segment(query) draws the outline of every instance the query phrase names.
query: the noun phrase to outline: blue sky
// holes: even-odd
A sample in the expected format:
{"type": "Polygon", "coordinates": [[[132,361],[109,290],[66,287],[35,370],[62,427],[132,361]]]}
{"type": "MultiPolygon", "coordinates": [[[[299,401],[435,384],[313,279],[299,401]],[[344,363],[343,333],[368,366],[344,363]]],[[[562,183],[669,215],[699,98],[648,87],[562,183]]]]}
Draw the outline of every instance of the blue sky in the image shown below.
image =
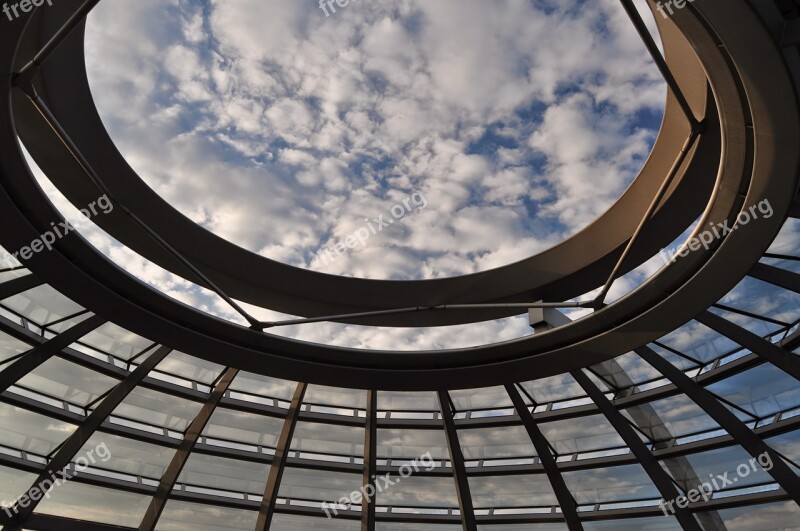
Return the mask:
{"type": "MultiPolygon", "coordinates": [[[[404,0],[392,2],[355,2],[327,18],[312,0],[117,0],[101,3],[88,18],[86,43],[89,80],[99,111],[119,149],[144,180],[176,208],[207,229],[255,253],[296,266],[334,274],[383,279],[438,278],[486,270],[520,260],[548,248],[589,224],[620,196],[646,160],[660,124],[667,89],[617,0],[570,2],[543,0],[404,0]],[[331,248],[415,192],[423,193],[427,205],[334,260],[322,262],[317,251],[331,248]]],[[[293,337],[366,348],[446,348],[514,338],[532,333],[522,317],[476,325],[422,330],[390,330],[328,324],[280,331],[293,337]]],[[[126,269],[171,296],[216,315],[238,319],[208,291],[168,273],[96,231],[92,241],[126,269]]],[[[659,263],[616,283],[612,298],[629,290],[659,263]]],[[[264,320],[282,317],[274,312],[250,308],[264,320]]]]}

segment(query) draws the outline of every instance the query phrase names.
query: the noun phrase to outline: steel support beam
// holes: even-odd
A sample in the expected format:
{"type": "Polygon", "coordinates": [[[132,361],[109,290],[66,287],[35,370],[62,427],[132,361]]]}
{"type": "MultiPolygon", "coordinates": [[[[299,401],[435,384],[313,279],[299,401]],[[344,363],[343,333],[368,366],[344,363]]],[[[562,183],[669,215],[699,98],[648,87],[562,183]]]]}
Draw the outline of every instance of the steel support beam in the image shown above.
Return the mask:
{"type": "Polygon", "coordinates": [[[292,440],[307,387],[306,383],[298,383],[296,388],[285,420],[282,429],[275,452],[266,485],[255,528],[256,531],[267,531],[270,527],[275,511],[275,507],[292,440]]]}
{"type": "Polygon", "coordinates": [[[9,280],[0,284],[0,301],[1,301],[29,290],[35,288],[44,284],[44,282],[34,275],[31,274],[9,280]]]}
{"type": "MultiPolygon", "coordinates": [[[[28,491],[41,484],[55,473],[59,473],[66,468],[83,446],[102,424],[128,395],[172,350],[166,347],[160,347],[154,352],[126,378],[114,387],[111,391],[67,440],[62,445],[43,471],[38,476],[28,491]]],[[[30,516],[36,508],[40,500],[29,499],[30,503],[23,507],[16,503],[12,510],[15,514],[14,518],[3,528],[7,531],[19,531],[26,526],[30,516]]]]}
{"type": "Polygon", "coordinates": [[[577,513],[577,505],[562,476],[558,469],[557,464],[550,450],[548,442],[538,427],[519,392],[514,385],[505,385],[505,389],[509,395],[520,418],[534,445],[537,455],[541,461],[558,501],[568,527],[572,531],[582,531],[583,527],[577,513]]]}
{"type": "MultiPolygon", "coordinates": [[[[362,485],[366,486],[372,485],[371,492],[377,493],[375,477],[377,473],[377,390],[370,390],[367,397],[364,454],[363,458],[364,462],[362,485]]],[[[375,531],[376,521],[376,493],[372,497],[362,496],[361,531],[375,531]]]]}
{"type": "Polygon", "coordinates": [[[759,262],[753,266],[749,276],[793,292],[800,293],[800,274],[759,262]]]}
{"type": "Polygon", "coordinates": [[[215,386],[208,399],[188,428],[181,444],[177,450],[162,477],[157,490],[147,510],[139,527],[139,531],[153,531],[163,510],[168,498],[194,447],[222,397],[223,397],[239,370],[234,368],[227,368],[215,386]]]}
{"type": "Polygon", "coordinates": [[[459,440],[450,404],[450,400],[448,392],[444,390],[438,390],[438,397],[449,450],[455,484],[464,531],[477,531],[477,526],[464,459],[459,440]]]}
{"type": "MultiPolygon", "coordinates": [[[[668,475],[661,467],[656,458],[643,443],[627,419],[620,413],[586,374],[581,369],[570,373],[601,411],[628,446],[655,485],[664,500],[672,500],[677,498],[680,494],[668,475]]],[[[697,531],[703,531],[691,512],[685,508],[676,507],[675,516],[684,530],[697,531]]]]}
{"type": "Polygon", "coordinates": [[[26,375],[70,345],[88,334],[106,322],[105,318],[93,315],[66,330],[29,351],[0,372],[0,393],[5,391],[26,375]]]}
{"type": "Polygon", "coordinates": [[[700,323],[725,336],[796,378],[800,381],[800,363],[798,363],[797,357],[778,346],[743,328],[709,311],[705,311],[695,318],[700,323]]]}
{"type": "Polygon", "coordinates": [[[773,464],[772,468],[766,472],[800,505],[800,479],[775,451],[739,419],[709,391],[700,385],[648,347],[642,347],[634,350],[640,357],[660,372],[682,390],[685,394],[732,436],[735,441],[754,457],[765,454],[769,455],[773,464]]]}

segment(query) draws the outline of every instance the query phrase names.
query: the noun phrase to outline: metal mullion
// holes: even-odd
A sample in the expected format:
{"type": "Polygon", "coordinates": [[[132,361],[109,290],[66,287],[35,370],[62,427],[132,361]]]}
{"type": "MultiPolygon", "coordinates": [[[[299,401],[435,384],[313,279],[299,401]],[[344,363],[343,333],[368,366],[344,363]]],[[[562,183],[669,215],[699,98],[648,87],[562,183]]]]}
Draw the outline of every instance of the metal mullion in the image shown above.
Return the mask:
{"type": "Polygon", "coordinates": [[[34,288],[44,285],[45,283],[35,275],[31,274],[9,280],[0,284],[0,301],[4,300],[34,288]]]}
{"type": "Polygon", "coordinates": [[[781,288],[792,291],[796,293],[800,293],[800,274],[770,265],[757,262],[748,274],[749,276],[781,288]]]}
{"type": "Polygon", "coordinates": [[[451,408],[451,402],[448,391],[438,390],[438,397],[448,445],[459,506],[462,522],[463,531],[477,531],[477,527],[465,463],[458,436],[451,408]]]}
{"type": "Polygon", "coordinates": [[[797,357],[778,346],[739,326],[727,320],[708,311],[705,311],[694,319],[708,327],[754,353],[800,381],[800,365],[797,361],[797,357]]]}
{"type": "Polygon", "coordinates": [[[77,27],[81,24],[91,11],[101,0],[87,0],[81,7],[77,9],[55,34],[37,53],[32,60],[21,69],[14,77],[16,81],[30,79],[50,56],[77,27]]]}
{"type": "Polygon", "coordinates": [[[256,531],[267,531],[270,527],[275,510],[280,485],[288,458],[292,440],[297,423],[307,387],[307,383],[298,383],[296,388],[280,434],[266,484],[255,528],[256,531]]]}
{"type": "Polygon", "coordinates": [[[107,322],[104,318],[94,315],[33,348],[0,372],[0,393],[5,391],[23,377],[73,343],[107,322]]]}
{"type": "Polygon", "coordinates": [[[648,29],[632,0],[621,0],[622,5],[642,40],[665,81],[680,107],[688,122],[693,132],[699,132],[702,124],[695,116],[693,111],[665,59],[648,29]]]}
{"type": "Polygon", "coordinates": [[[592,303],[595,309],[601,308],[604,304],[605,299],[613,284],[617,279],[623,264],[645,227],[652,217],[689,154],[700,134],[699,130],[693,129],[685,142],[668,173],[648,207],[634,232],[628,240],[623,252],[619,257],[606,282],[597,296],[592,303]]]}
{"type": "Polygon", "coordinates": [[[800,504],[800,479],[789,466],[782,461],[779,453],[774,450],[730,411],[708,390],[684,374],[646,346],[634,350],[643,360],[661,372],[678,387],[722,428],[743,448],[755,458],[766,453],[771,457],[773,465],[771,469],[767,471],[771,476],[796,503],[800,504]]]}
{"type": "Polygon", "coordinates": [[[766,316],[762,316],[751,312],[719,303],[716,303],[711,306],[717,309],[737,314],[743,316],[762,321],[777,325],[783,328],[791,326],[790,323],[777,320],[766,316]]]}
{"type": "MultiPolygon", "coordinates": [[[[133,372],[121,382],[117,384],[103,401],[63,443],[45,468],[39,475],[28,491],[41,484],[47,479],[65,469],[88,440],[119,405],[150,371],[168,355],[171,349],[163,347],[150,356],[133,372]]],[[[3,528],[7,531],[19,531],[24,527],[28,519],[38,505],[39,501],[31,498],[29,503],[25,507],[15,504],[13,511],[15,515],[9,523],[3,528]]]]}
{"type": "MultiPolygon", "coordinates": [[[[586,374],[581,370],[577,370],[570,373],[596,404],[603,414],[628,446],[646,472],[664,500],[672,500],[677,498],[680,494],[671,477],[663,470],[652,452],[648,449],[637,435],[628,421],[622,414],[605,396],[586,374]]],[[[691,512],[688,508],[675,507],[675,516],[684,530],[703,531],[691,512]]]]}
{"type": "Polygon", "coordinates": [[[681,352],[657,340],[651,342],[667,351],[692,363],[701,368],[709,362],[703,362],[687,354],[681,352]]]}
{"type": "Polygon", "coordinates": [[[139,531],[153,531],[170,495],[194,447],[216,408],[220,400],[240,370],[233,368],[226,368],[223,377],[214,388],[207,400],[186,431],[184,438],[163,475],[156,491],[139,526],[139,531]]]}
{"type": "Polygon", "coordinates": [[[149,237],[177,260],[198,279],[202,286],[212,291],[247,321],[253,329],[262,329],[259,321],[252,316],[212,281],[188,259],[171,245],[124,204],[120,203],[99,176],[69,135],[64,129],[39,95],[33,85],[28,83],[20,87],[48,125],[53,131],[87,176],[104,195],[129,218],[149,237]]]}
{"type": "Polygon", "coordinates": [[[533,444],[553,489],[568,527],[572,531],[582,531],[583,527],[577,513],[577,503],[568,488],[559,470],[555,459],[550,452],[550,444],[539,428],[524,402],[522,397],[514,385],[505,385],[505,389],[509,395],[520,418],[533,444]]]}
{"type": "Polygon", "coordinates": [[[372,497],[362,496],[361,531],[375,531],[376,519],[376,500],[375,477],[377,473],[377,390],[369,390],[367,396],[367,403],[364,447],[362,485],[371,487],[372,497]]]}
{"type": "MultiPolygon", "coordinates": [[[[56,325],[70,320],[80,316],[89,313],[93,313],[89,310],[84,308],[84,310],[68,316],[62,318],[48,323],[42,326],[43,328],[48,329],[56,325]]],[[[52,332],[55,333],[57,332],[52,332]]]]}

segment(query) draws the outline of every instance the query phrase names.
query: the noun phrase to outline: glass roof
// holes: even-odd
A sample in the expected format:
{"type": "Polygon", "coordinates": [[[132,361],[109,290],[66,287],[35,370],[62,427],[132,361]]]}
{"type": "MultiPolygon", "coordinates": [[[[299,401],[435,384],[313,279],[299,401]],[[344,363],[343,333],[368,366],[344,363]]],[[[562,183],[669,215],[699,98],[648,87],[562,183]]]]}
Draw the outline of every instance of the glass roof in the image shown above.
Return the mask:
{"type": "MultiPolygon", "coordinates": [[[[679,326],[659,328],[654,341],[627,341],[630,352],[551,377],[515,373],[505,385],[460,389],[458,374],[429,391],[348,388],[349,381],[320,386],[312,373],[285,380],[273,365],[235,367],[231,340],[211,357],[196,344],[179,352],[134,319],[109,319],[32,263],[29,270],[0,247],[0,530],[200,530],[525,531],[578,530],[800,530],[800,223],[797,205],[759,262],[709,309],[679,326]]],[[[89,19],[86,44],[90,79],[103,119],[125,156],[155,190],[195,222],[257,253],[301,267],[373,278],[435,278],[482,270],[525,257],[585,227],[618,197],[649,154],[663,109],[664,85],[617,2],[497,0],[494,10],[477,1],[313,2],[119,0],[101,3],[89,19]],[[405,196],[415,205],[401,225],[326,266],[317,255],[405,196]]],[[[286,328],[282,334],[327,345],[412,350],[482,344],[534,334],[526,315],[470,325],[406,330],[326,323],[313,328],[286,328]]],[[[242,323],[211,291],[168,273],[91,224],[78,230],[100,251],[152,287],[203,312],[242,323]]],[[[606,302],[623,296],[665,265],[658,255],[617,280],[606,302]]],[[[38,182],[60,210],[75,218],[76,211],[31,160],[38,182]]],[[[589,309],[550,313],[549,327],[582,317],[589,309]]],[[[262,319],[287,317],[245,304],[262,319]]],[[[644,12],[644,2],[622,4],[644,12]]]]}
{"type": "MultiPolygon", "coordinates": [[[[694,321],[648,345],[652,353],[686,374],[697,388],[759,436],[774,454],[752,456],[729,431],[731,420],[683,390],[634,351],[581,372],[610,402],[614,416],[587,397],[586,383],[574,373],[520,383],[512,388],[496,387],[445,392],[445,405],[435,392],[376,391],[374,420],[370,420],[370,392],[293,382],[241,371],[225,385],[226,368],[174,350],[164,355],[147,340],[111,322],[99,326],[26,373],[0,395],[0,483],[7,501],[20,496],[69,438],[81,437],[80,449],[69,457],[71,471],[93,456],[89,466],[36,505],[35,515],[139,527],[165,481],[171,482],[155,529],[255,529],[263,501],[276,497],[270,529],[357,529],[362,510],[360,503],[342,501],[363,488],[362,470],[373,461],[377,476],[394,483],[375,481],[376,529],[456,529],[464,509],[458,493],[467,491],[480,530],[565,529],[562,504],[553,478],[559,476],[585,529],[679,529],[676,516],[663,517],[661,479],[674,486],[676,496],[687,495],[710,478],[729,476],[737,481],[712,486],[708,501],[691,502],[689,514],[707,528],[707,522],[723,522],[727,529],[748,529],[752,514],[763,514],[766,529],[790,528],[800,517],[800,508],[790,501],[773,473],[777,459],[795,475],[800,468],[797,440],[800,402],[796,379],[728,337],[694,321]],[[137,365],[160,355],[148,378],[115,399],[109,391],[123,387],[137,365]],[[88,421],[92,411],[111,399],[119,403],[93,433],[81,435],[77,428],[88,421]],[[659,472],[655,473],[619,431],[622,418],[659,472]],[[369,422],[375,422],[374,451],[369,446],[369,422]],[[277,487],[269,487],[277,466],[281,470],[277,487]],[[293,412],[298,389],[303,389],[299,410],[293,412]],[[211,399],[223,384],[220,402],[211,399]],[[515,407],[514,393],[525,407],[515,407]],[[179,474],[169,472],[181,461],[179,474]]],[[[779,286],[749,277],[719,301],[719,308],[734,308],[737,300],[747,300],[748,317],[727,309],[718,315],[770,343],[798,350],[797,315],[800,299],[779,286]],[[769,326],[750,324],[767,318],[769,326]]],[[[27,350],[36,348],[49,322],[85,310],[59,294],[50,312],[37,309],[29,300],[49,309],[46,285],[1,300],[0,336],[7,362],[0,366],[0,378],[27,350]]],[[[789,221],[778,239],[786,256],[798,256],[797,223],[789,221]]]]}

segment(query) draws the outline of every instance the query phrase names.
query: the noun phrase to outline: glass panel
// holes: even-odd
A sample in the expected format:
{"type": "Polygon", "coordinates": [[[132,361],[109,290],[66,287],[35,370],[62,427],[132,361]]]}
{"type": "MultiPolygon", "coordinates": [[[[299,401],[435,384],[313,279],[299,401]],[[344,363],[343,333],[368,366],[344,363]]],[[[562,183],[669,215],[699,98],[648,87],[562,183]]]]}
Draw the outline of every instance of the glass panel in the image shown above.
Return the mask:
{"type": "Polygon", "coordinates": [[[723,520],[727,531],[779,531],[796,530],[800,521],[800,509],[797,504],[790,501],[760,505],[751,505],[718,511],[719,516],[723,520]]]}
{"type": "Polygon", "coordinates": [[[800,387],[795,379],[777,368],[769,364],[764,364],[711,385],[707,387],[710,391],[758,417],[766,417],[776,413],[800,406],[800,387]]]}
{"type": "Polygon", "coordinates": [[[0,363],[15,356],[31,349],[31,346],[3,332],[0,332],[0,363]]]}
{"type": "Polygon", "coordinates": [[[544,404],[569,399],[577,398],[587,396],[581,387],[574,379],[571,375],[566,373],[559,375],[522,383],[521,385],[533,398],[537,404],[544,404]]]}
{"type": "Polygon", "coordinates": [[[562,475],[568,487],[579,505],[660,498],[660,495],[640,464],[615,467],[578,471],[563,472],[562,475]]]}
{"type": "MultiPolygon", "coordinates": [[[[25,269],[15,269],[17,270],[6,271],[0,272],[0,285],[11,280],[27,276],[31,274],[29,270],[25,269]]],[[[0,271],[6,267],[1,264],[0,265],[0,271]]],[[[0,261],[2,261],[2,257],[0,255],[0,261]]]]}
{"type": "Polygon", "coordinates": [[[3,428],[0,432],[0,445],[15,449],[22,450],[42,456],[46,456],[76,430],[77,426],[38,414],[19,407],[0,402],[0,424],[3,428]]]}
{"type": "MultiPolygon", "coordinates": [[[[726,354],[739,347],[736,343],[698,322],[692,321],[659,339],[659,342],[685,355],[704,363],[713,360],[726,354]]],[[[666,351],[654,344],[653,348],[663,355],[666,351]]]]}
{"type": "Polygon", "coordinates": [[[212,384],[225,368],[221,365],[179,352],[173,351],[156,367],[156,370],[208,385],[212,384]]]}
{"type": "Polygon", "coordinates": [[[800,256],[800,219],[790,217],[787,219],[778,235],[769,248],[767,252],[773,254],[778,254],[796,256],[800,256]]]}
{"type": "Polygon", "coordinates": [[[790,465],[794,467],[796,473],[800,475],[800,429],[795,431],[766,439],[767,444],[781,454],[785,458],[790,460],[790,465]]]}
{"type": "Polygon", "coordinates": [[[80,343],[94,348],[102,352],[107,353],[122,359],[128,360],[145,349],[151,346],[153,342],[130,332],[112,323],[106,323],[80,339],[80,343]]]}
{"type": "Polygon", "coordinates": [[[0,466],[0,505],[4,508],[9,508],[13,506],[15,501],[33,485],[37,478],[37,475],[12,468],[0,466]]]}
{"type": "Polygon", "coordinates": [[[179,477],[178,482],[191,485],[240,493],[248,493],[261,496],[263,494],[269,472],[269,465],[265,463],[257,463],[195,453],[191,453],[179,477]]]}
{"type": "Polygon", "coordinates": [[[434,459],[449,459],[449,452],[446,437],[443,429],[428,429],[424,430],[418,429],[377,429],[377,458],[413,459],[429,452],[434,459]]]}
{"type": "Polygon", "coordinates": [[[457,411],[469,411],[482,409],[508,408],[513,406],[509,396],[502,386],[485,388],[449,391],[450,397],[457,411]]]}
{"type": "Polygon", "coordinates": [[[138,527],[150,502],[151,497],[122,491],[98,487],[70,481],[51,491],[51,497],[43,499],[37,508],[35,513],[110,524],[121,526],[138,527]]]}
{"type": "Polygon", "coordinates": [[[531,457],[536,455],[536,450],[525,428],[521,426],[470,429],[457,429],[458,436],[464,457],[468,460],[499,459],[522,457],[531,457]]]}
{"type": "MultiPolygon", "coordinates": [[[[767,317],[790,324],[800,317],[800,307],[797,294],[774,285],[746,276],[736,287],[720,300],[721,304],[758,315],[767,317]]],[[[712,312],[729,320],[759,336],[764,337],[782,327],[772,323],[724,310],[710,308],[712,312]]]]}
{"type": "MultiPolygon", "coordinates": [[[[568,531],[568,527],[563,524],[554,524],[500,524],[478,525],[478,530],[481,531],[568,531]]],[[[586,529],[586,525],[584,522],[584,529],[586,529]]]]}
{"type": "Polygon", "coordinates": [[[584,417],[540,424],[539,426],[542,432],[554,448],[558,455],[567,455],[579,452],[586,452],[604,449],[616,448],[626,446],[619,435],[603,415],[593,415],[588,417],[584,417]]]}
{"type": "Polygon", "coordinates": [[[96,450],[95,454],[101,457],[110,453],[111,458],[104,462],[98,460],[96,467],[108,470],[157,480],[161,478],[175,452],[175,449],[159,445],[147,443],[102,432],[95,432],[84,445],[78,455],[87,455],[92,449],[105,448],[104,454],[96,450]]]}
{"type": "Polygon", "coordinates": [[[629,353],[609,361],[595,366],[595,370],[611,383],[618,389],[625,389],[633,385],[659,379],[663,377],[660,373],[634,353],[629,353]]]}
{"type": "Polygon", "coordinates": [[[436,393],[432,392],[407,392],[379,391],[378,396],[377,409],[383,411],[439,411],[438,399],[436,393]]]}
{"type": "Polygon", "coordinates": [[[14,254],[7,252],[9,251],[0,245],[0,269],[20,267],[21,263],[12,255],[14,254]]]}
{"type": "Polygon", "coordinates": [[[584,531],[679,531],[682,529],[675,516],[667,517],[639,518],[610,520],[606,521],[587,521],[583,522],[584,531]]]}
{"type": "Polygon", "coordinates": [[[712,492],[716,492],[771,482],[773,481],[763,467],[772,468],[771,462],[766,455],[763,466],[739,446],[736,446],[689,455],[684,457],[664,459],[662,465],[685,491],[699,487],[702,483],[707,482],[712,492]]]}
{"type": "Polygon", "coordinates": [[[252,531],[255,527],[258,515],[258,511],[249,511],[209,505],[185,502],[171,499],[167,502],[155,528],[158,531],[218,531],[222,529],[245,531],[252,531]]]}
{"type": "Polygon", "coordinates": [[[274,516],[270,527],[270,531],[294,531],[317,530],[344,531],[358,531],[362,528],[358,520],[346,520],[339,518],[334,518],[330,519],[324,518],[282,514],[279,513],[274,516]]]}
{"type": "Polygon", "coordinates": [[[272,398],[276,398],[290,402],[297,386],[296,382],[289,381],[247,372],[240,372],[232,382],[230,388],[233,391],[238,391],[272,398]]]}
{"type": "Polygon", "coordinates": [[[523,507],[546,507],[559,505],[546,474],[528,474],[526,475],[516,475],[480,477],[469,477],[470,490],[475,508],[480,509],[523,507]]]}
{"type": "MultiPolygon", "coordinates": [[[[377,521],[376,524],[376,531],[462,531],[463,527],[459,524],[433,524],[411,523],[406,523],[398,522],[394,523],[377,521]]],[[[558,531],[562,529],[566,530],[565,526],[564,528],[558,528],[558,531]]],[[[478,526],[479,531],[484,527],[478,526]]]]}
{"type": "Polygon", "coordinates": [[[800,274],[800,260],[792,259],[773,258],[767,257],[763,257],[758,261],[764,264],[800,274]]]}
{"type": "Polygon", "coordinates": [[[291,449],[305,452],[322,453],[346,456],[363,457],[364,449],[364,429],[359,427],[351,427],[302,421],[297,424],[291,444],[291,449]]]}
{"type": "Polygon", "coordinates": [[[339,407],[343,408],[362,409],[366,409],[367,392],[362,390],[337,388],[317,385],[309,385],[305,395],[305,403],[310,404],[315,404],[339,407]]]}
{"type": "Polygon", "coordinates": [[[1,301],[3,305],[37,324],[42,325],[76,314],[85,309],[48,285],[42,285],[1,301]]]}
{"type": "Polygon", "coordinates": [[[203,433],[207,437],[275,448],[284,422],[282,419],[222,408],[218,408],[213,413],[203,433]]]}
{"type": "Polygon", "coordinates": [[[716,422],[686,396],[679,395],[656,401],[624,410],[623,414],[630,419],[653,441],[664,441],[676,437],[703,432],[719,428],[716,422]]]}
{"type": "Polygon", "coordinates": [[[326,501],[330,503],[343,497],[349,497],[352,492],[360,491],[362,484],[360,474],[352,474],[337,472],[317,470],[313,470],[287,466],[282,479],[279,490],[279,497],[286,497],[296,500],[309,500],[321,502],[326,501]]]}
{"type": "Polygon", "coordinates": [[[448,508],[457,508],[458,504],[453,477],[429,477],[412,475],[406,478],[401,478],[397,476],[392,476],[392,481],[399,481],[398,484],[383,488],[383,483],[379,484],[379,491],[377,495],[377,506],[402,507],[448,508]]]}
{"type": "Polygon", "coordinates": [[[104,394],[120,381],[113,378],[60,358],[54,356],[22,378],[18,384],[29,389],[84,407],[104,394]]]}
{"type": "Polygon", "coordinates": [[[114,410],[113,415],[119,416],[150,425],[166,428],[180,432],[184,432],[201,408],[202,404],[142,387],[138,387],[130,393],[120,405],[114,410]]]}

